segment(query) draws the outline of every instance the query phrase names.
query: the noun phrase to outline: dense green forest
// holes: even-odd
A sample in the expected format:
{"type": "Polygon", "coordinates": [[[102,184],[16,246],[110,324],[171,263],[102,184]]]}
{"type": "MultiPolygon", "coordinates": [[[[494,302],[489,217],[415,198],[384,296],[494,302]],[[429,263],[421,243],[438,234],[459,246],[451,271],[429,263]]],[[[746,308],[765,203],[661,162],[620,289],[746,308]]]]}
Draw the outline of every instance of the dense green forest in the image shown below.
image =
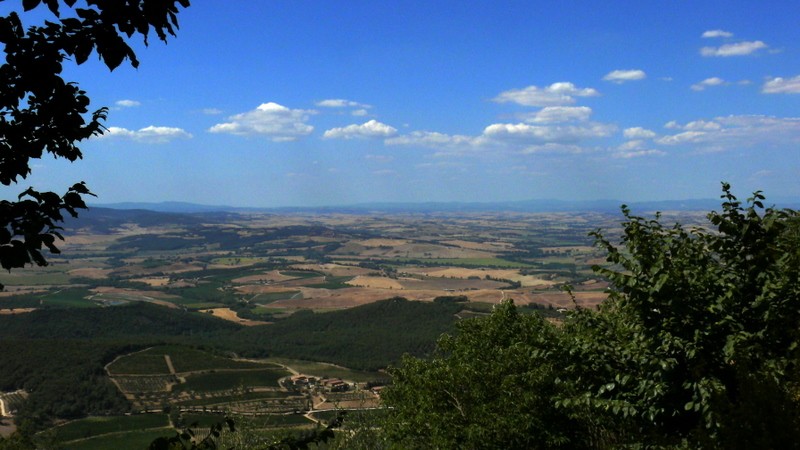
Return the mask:
{"type": "Polygon", "coordinates": [[[351,309],[324,313],[302,311],[274,324],[247,328],[203,314],[167,308],[146,303],[137,303],[109,308],[49,309],[13,316],[0,316],[0,336],[5,348],[0,354],[0,390],[9,391],[24,389],[31,394],[17,416],[23,429],[39,429],[48,425],[53,418],[69,419],[94,414],[124,413],[130,407],[105,375],[104,366],[120,355],[151,346],[166,343],[202,348],[222,354],[255,357],[279,356],[329,362],[357,369],[377,370],[398,362],[404,353],[423,357],[431,352],[438,337],[452,328],[459,305],[451,302],[412,302],[399,297],[351,309]]]}

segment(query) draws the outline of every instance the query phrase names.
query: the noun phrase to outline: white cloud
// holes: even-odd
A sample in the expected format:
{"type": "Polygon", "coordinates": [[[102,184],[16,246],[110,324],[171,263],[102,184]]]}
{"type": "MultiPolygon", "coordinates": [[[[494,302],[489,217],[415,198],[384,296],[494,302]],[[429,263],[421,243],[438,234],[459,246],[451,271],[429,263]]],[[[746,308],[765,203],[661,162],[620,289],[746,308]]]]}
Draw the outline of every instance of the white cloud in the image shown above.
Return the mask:
{"type": "Polygon", "coordinates": [[[707,78],[698,83],[691,85],[691,89],[695,91],[702,91],[709,87],[722,85],[727,84],[724,80],[718,77],[710,77],[712,78],[707,78]]]}
{"type": "Polygon", "coordinates": [[[613,157],[618,158],[628,159],[637,157],[652,156],[661,156],[666,155],[666,152],[660,150],[654,149],[639,149],[635,150],[623,151],[618,151],[612,154],[613,157]]]}
{"type": "Polygon", "coordinates": [[[764,169],[756,171],[752,174],[750,178],[752,179],[765,178],[772,177],[775,173],[774,171],[765,169],[764,169]]]}
{"type": "Polygon", "coordinates": [[[558,82],[542,88],[535,86],[531,86],[521,89],[515,89],[502,92],[492,100],[499,103],[505,103],[509,102],[527,106],[537,106],[541,107],[548,106],[568,105],[575,102],[575,97],[585,97],[598,96],[599,92],[592,88],[578,88],[573,83],[567,82],[558,82]]]}
{"type": "Polygon", "coordinates": [[[518,152],[523,154],[540,152],[559,153],[581,153],[589,150],[580,144],[584,141],[611,136],[617,130],[615,125],[590,122],[580,122],[576,123],[552,125],[552,124],[541,125],[526,123],[498,123],[487,126],[479,136],[451,135],[435,132],[418,131],[384,140],[385,145],[421,146],[438,150],[433,156],[460,156],[472,154],[485,154],[489,151],[493,152],[504,151],[518,152]]]}
{"type": "Polygon", "coordinates": [[[532,144],[537,143],[555,142],[570,143],[593,138],[606,137],[612,134],[616,127],[612,125],[596,123],[592,123],[584,125],[546,126],[531,125],[522,123],[514,124],[501,123],[487,126],[482,134],[485,138],[502,141],[524,141],[532,144]]]}
{"type": "Polygon", "coordinates": [[[650,130],[646,129],[642,127],[633,127],[623,130],[623,136],[628,139],[650,139],[655,137],[656,133],[650,130]]]}
{"type": "Polygon", "coordinates": [[[115,102],[115,105],[121,108],[137,107],[141,105],[141,102],[134,100],[126,99],[122,99],[124,100],[119,100],[115,102]]]}
{"type": "Polygon", "coordinates": [[[109,127],[105,133],[99,138],[110,139],[127,139],[139,142],[150,143],[166,143],[178,139],[187,139],[192,138],[191,134],[180,128],[155,126],[149,126],[135,131],[119,127],[109,127]]]}
{"type": "Polygon", "coordinates": [[[666,154],[664,151],[652,148],[648,148],[646,141],[642,139],[633,139],[618,146],[612,153],[612,157],[616,158],[627,159],[638,157],[651,156],[662,156],[666,154]]]}
{"type": "Polygon", "coordinates": [[[416,145],[425,147],[438,148],[453,146],[461,146],[466,145],[470,146],[475,144],[476,138],[470,136],[460,135],[450,135],[438,132],[420,131],[415,131],[409,134],[390,138],[383,141],[388,145],[416,145]]]}
{"type": "Polygon", "coordinates": [[[700,50],[700,55],[708,57],[719,57],[742,56],[751,54],[761,49],[768,48],[768,45],[761,41],[744,41],[739,43],[727,44],[717,47],[702,47],[700,50]]]}
{"type": "Polygon", "coordinates": [[[706,135],[706,132],[698,131],[686,131],[673,135],[661,137],[657,142],[664,145],[674,145],[689,142],[699,142],[702,137],[706,135]]]}
{"type": "Polygon", "coordinates": [[[221,123],[212,126],[208,131],[214,133],[223,133],[246,136],[251,135],[261,135],[269,137],[272,141],[294,141],[311,133],[315,128],[306,123],[310,115],[317,112],[309,110],[291,109],[273,102],[269,102],[260,105],[254,110],[234,115],[228,118],[229,122],[221,123]]]}
{"type": "Polygon", "coordinates": [[[704,38],[728,38],[733,37],[733,33],[723,30],[717,29],[715,30],[709,30],[704,32],[701,37],[704,38]]]}
{"type": "Polygon", "coordinates": [[[677,134],[665,136],[657,140],[658,144],[669,145],[687,144],[700,147],[704,150],[722,151],[734,148],[780,146],[786,145],[797,146],[800,142],[800,118],[794,117],[786,118],[758,115],[745,115],[733,116],[717,117],[712,120],[698,120],[682,125],[672,122],[668,123],[668,128],[682,130],[677,134]]]}
{"type": "Polygon", "coordinates": [[[592,113],[592,109],[588,107],[584,106],[575,107],[571,106],[550,106],[528,116],[526,122],[537,123],[552,123],[578,121],[584,121],[588,120],[592,113]]]}
{"type": "Polygon", "coordinates": [[[223,111],[219,109],[215,108],[205,108],[201,110],[202,113],[208,115],[217,115],[222,114],[223,111]]]}
{"type": "Polygon", "coordinates": [[[702,120],[691,121],[683,125],[680,124],[675,121],[671,121],[666,124],[665,127],[670,129],[674,129],[688,131],[711,131],[718,130],[722,128],[721,124],[714,120],[704,120],[700,119],[702,120]]]}
{"type": "Polygon", "coordinates": [[[320,107],[333,108],[338,108],[353,107],[357,108],[366,109],[370,108],[372,106],[349,100],[343,99],[326,99],[316,103],[316,106],[320,107]]]}
{"type": "Polygon", "coordinates": [[[358,109],[351,112],[352,115],[355,116],[364,116],[368,115],[368,111],[367,110],[362,108],[363,109],[358,109]]]}
{"type": "Polygon", "coordinates": [[[522,154],[547,154],[545,153],[554,154],[579,154],[588,152],[594,150],[583,146],[572,144],[550,143],[528,146],[521,151],[522,154]]]}
{"type": "Polygon", "coordinates": [[[776,77],[766,81],[762,88],[762,93],[773,94],[796,94],[800,93],[800,75],[790,78],[776,77]]]}
{"type": "Polygon", "coordinates": [[[636,69],[637,70],[615,70],[607,74],[603,78],[603,80],[619,84],[629,81],[641,80],[646,78],[646,74],[644,71],[636,69]]]}
{"type": "Polygon", "coordinates": [[[397,129],[373,119],[360,125],[352,124],[345,127],[333,128],[325,131],[323,138],[330,139],[374,138],[380,138],[391,137],[397,133],[397,129]]]}

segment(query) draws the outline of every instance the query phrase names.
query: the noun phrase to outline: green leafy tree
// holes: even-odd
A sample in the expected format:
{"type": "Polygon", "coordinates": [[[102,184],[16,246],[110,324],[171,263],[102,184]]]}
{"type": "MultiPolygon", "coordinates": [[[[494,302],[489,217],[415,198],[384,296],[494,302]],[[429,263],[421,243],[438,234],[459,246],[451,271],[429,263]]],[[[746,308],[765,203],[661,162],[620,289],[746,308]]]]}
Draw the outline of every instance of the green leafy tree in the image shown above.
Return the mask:
{"type": "Polygon", "coordinates": [[[577,308],[556,327],[535,316],[522,316],[509,303],[498,306],[489,317],[460,322],[455,336],[444,336],[430,360],[407,358],[392,372],[394,385],[385,391],[385,404],[391,408],[384,435],[389,442],[412,448],[702,448],[783,449],[800,447],[800,366],[800,219],[795,211],[763,207],[764,197],[758,192],[743,205],[723,183],[722,211],[710,213],[708,227],[663,226],[658,215],[650,220],[633,215],[625,206],[621,243],[611,242],[598,231],[592,234],[607,253],[608,266],[594,268],[613,282],[609,298],[597,311],[577,308]]]}
{"type": "Polygon", "coordinates": [[[564,354],[556,328],[537,314],[521,314],[510,300],[496,307],[489,318],[460,320],[455,335],[444,335],[438,342],[436,353],[428,360],[406,357],[398,368],[391,370],[393,385],[382,394],[383,403],[389,407],[389,417],[384,427],[389,441],[406,448],[584,448],[580,424],[555,408],[552,400],[557,384],[558,365],[564,354]]]}
{"type": "MultiPolygon", "coordinates": [[[[612,281],[611,297],[598,314],[578,313],[568,322],[563,332],[575,335],[588,334],[594,339],[576,351],[586,360],[605,363],[594,368],[594,377],[567,377],[575,382],[572,391],[588,393],[583,404],[598,410],[609,411],[630,426],[617,436],[627,441],[626,433],[664,444],[729,448],[796,448],[800,442],[800,413],[797,396],[800,326],[800,241],[797,236],[798,220],[796,211],[763,207],[764,196],[758,191],[743,205],[731,192],[729,184],[723,184],[722,212],[713,212],[707,217],[715,230],[696,228],[688,230],[678,224],[667,228],[658,221],[634,216],[623,206],[625,218],[621,249],[596,232],[597,243],[607,251],[612,268],[595,268],[612,281]]],[[[562,402],[569,407],[582,403],[579,396],[562,402]]],[[[576,362],[571,376],[588,373],[576,362]]]]}
{"type": "MultiPolygon", "coordinates": [[[[111,71],[127,59],[133,67],[138,67],[139,61],[126,40],[140,34],[147,45],[151,31],[163,42],[176,31],[178,6],[189,7],[189,0],[86,0],[83,7],[76,7],[77,0],[22,0],[22,11],[13,11],[0,19],[0,40],[6,58],[0,69],[0,183],[8,187],[31,174],[31,160],[41,158],[45,153],[72,161],[83,157],[77,143],[103,133],[108,108],[100,108],[90,113],[90,98],[76,83],[61,78],[65,63],[84,64],[94,52],[111,71]],[[54,18],[41,25],[27,25],[22,22],[27,13],[43,4],[54,18]]],[[[27,188],[14,201],[0,200],[0,265],[7,270],[31,264],[46,265],[43,248],[58,254],[56,239],[63,239],[59,231],[65,212],[74,217],[78,210],[87,208],[82,196],[92,195],[86,185],[82,181],[68,188],[64,195],[27,188]]]]}

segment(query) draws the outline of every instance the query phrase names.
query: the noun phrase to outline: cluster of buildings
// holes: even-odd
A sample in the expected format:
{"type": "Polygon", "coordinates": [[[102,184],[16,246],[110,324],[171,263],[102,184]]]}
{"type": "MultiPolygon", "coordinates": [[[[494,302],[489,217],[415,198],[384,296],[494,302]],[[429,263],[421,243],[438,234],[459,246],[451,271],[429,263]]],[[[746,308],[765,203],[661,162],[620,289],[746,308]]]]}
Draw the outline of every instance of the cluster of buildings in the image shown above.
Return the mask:
{"type": "Polygon", "coordinates": [[[288,380],[292,387],[300,391],[313,389],[322,390],[328,392],[344,392],[349,390],[351,386],[346,382],[338,378],[319,378],[311,376],[301,375],[293,375],[288,380]]]}

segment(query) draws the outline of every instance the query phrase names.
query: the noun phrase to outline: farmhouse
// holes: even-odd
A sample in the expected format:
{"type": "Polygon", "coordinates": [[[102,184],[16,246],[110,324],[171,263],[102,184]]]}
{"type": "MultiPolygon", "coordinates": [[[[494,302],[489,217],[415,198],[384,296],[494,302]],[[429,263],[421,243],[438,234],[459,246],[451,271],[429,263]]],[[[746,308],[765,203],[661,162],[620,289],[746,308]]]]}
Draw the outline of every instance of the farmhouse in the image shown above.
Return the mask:
{"type": "Polygon", "coordinates": [[[333,378],[331,379],[325,379],[321,380],[322,386],[331,392],[340,392],[349,390],[349,385],[341,379],[337,378],[333,378]]]}

